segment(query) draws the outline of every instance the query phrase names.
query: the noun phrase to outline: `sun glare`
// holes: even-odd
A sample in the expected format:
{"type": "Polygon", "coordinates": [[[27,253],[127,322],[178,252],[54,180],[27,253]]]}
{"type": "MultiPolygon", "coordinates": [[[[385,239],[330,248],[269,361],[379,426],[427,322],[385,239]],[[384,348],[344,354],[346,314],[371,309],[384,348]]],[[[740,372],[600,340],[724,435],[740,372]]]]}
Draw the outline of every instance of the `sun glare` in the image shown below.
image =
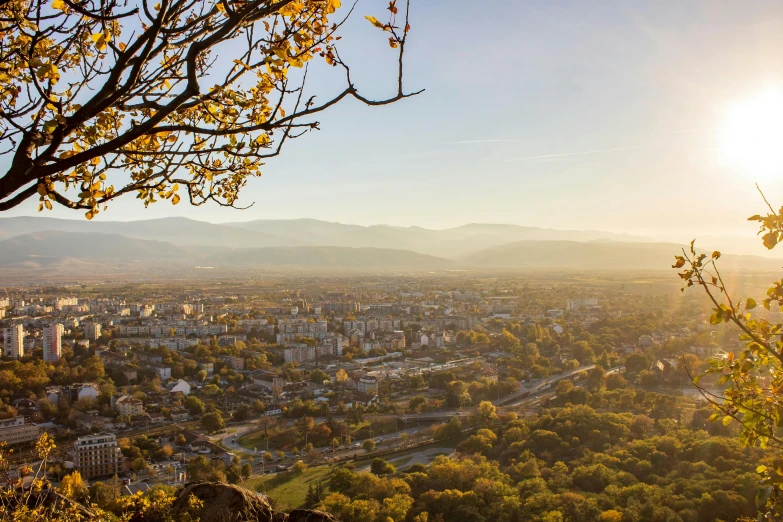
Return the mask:
{"type": "Polygon", "coordinates": [[[756,179],[778,176],[783,170],[783,91],[768,91],[734,104],[727,112],[724,123],[719,132],[719,152],[728,164],[745,172],[756,179]]]}

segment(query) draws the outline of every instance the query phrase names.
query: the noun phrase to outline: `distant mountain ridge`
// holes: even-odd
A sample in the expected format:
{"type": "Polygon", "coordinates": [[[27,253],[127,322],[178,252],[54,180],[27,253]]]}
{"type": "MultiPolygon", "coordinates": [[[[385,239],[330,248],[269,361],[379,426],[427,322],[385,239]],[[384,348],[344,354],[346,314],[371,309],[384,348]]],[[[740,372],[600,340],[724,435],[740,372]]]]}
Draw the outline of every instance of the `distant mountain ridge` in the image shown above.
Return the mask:
{"type": "MultiPolygon", "coordinates": [[[[521,241],[490,248],[457,259],[462,265],[486,268],[537,268],[546,267],[558,269],[562,268],[575,269],[667,269],[672,265],[675,255],[679,253],[685,245],[674,243],[629,243],[601,240],[590,242],[560,241],[521,241]]],[[[721,268],[732,269],[740,268],[766,270],[781,269],[782,260],[757,256],[748,256],[727,254],[721,257],[721,268]]],[[[697,249],[697,252],[711,253],[697,249]]]]}
{"type": "MultiPolygon", "coordinates": [[[[667,269],[682,245],[670,242],[645,242],[639,237],[593,231],[562,231],[512,225],[472,224],[445,230],[379,225],[365,227],[307,219],[295,220],[267,220],[244,223],[214,224],[182,218],[172,218],[125,222],[93,222],[34,217],[30,218],[0,218],[0,267],[78,266],[79,262],[108,267],[115,263],[157,264],[159,268],[210,266],[240,271],[253,268],[290,267],[360,270],[391,270],[422,271],[455,269],[500,270],[535,268],[571,269],[667,269]]],[[[723,267],[779,270],[783,259],[725,254],[722,259],[723,267]]]]}
{"type": "Polygon", "coordinates": [[[193,266],[198,264],[222,267],[272,267],[289,266],[367,270],[432,270],[456,267],[455,261],[403,250],[367,248],[298,246],[231,249],[217,252],[199,247],[179,246],[166,242],[138,239],[115,234],[48,231],[19,236],[0,242],[0,266],[22,267],[59,265],[81,261],[99,262],[110,264],[113,260],[128,263],[165,263],[169,265],[193,266]]]}
{"type": "Polygon", "coordinates": [[[438,230],[415,227],[398,227],[386,225],[359,226],[308,219],[282,220],[262,220],[217,224],[176,217],[125,222],[119,221],[99,221],[67,220],[44,217],[13,217],[0,219],[0,240],[32,233],[57,230],[71,232],[117,234],[137,239],[162,241],[182,246],[214,246],[236,248],[295,246],[331,246],[361,248],[389,248],[448,258],[460,256],[486,248],[522,240],[568,240],[589,241],[600,239],[623,241],[646,241],[643,237],[589,230],[585,231],[547,229],[503,224],[469,224],[450,229],[438,230]]]}

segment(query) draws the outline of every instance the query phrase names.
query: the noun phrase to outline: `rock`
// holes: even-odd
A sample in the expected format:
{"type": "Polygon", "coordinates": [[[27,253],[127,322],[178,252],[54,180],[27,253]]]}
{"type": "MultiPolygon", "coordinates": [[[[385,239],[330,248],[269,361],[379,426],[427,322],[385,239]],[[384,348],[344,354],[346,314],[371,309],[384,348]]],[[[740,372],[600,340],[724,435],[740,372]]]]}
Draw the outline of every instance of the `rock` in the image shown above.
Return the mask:
{"type": "Polygon", "coordinates": [[[336,522],[335,518],[328,514],[312,510],[294,510],[288,514],[275,512],[263,496],[237,486],[223,483],[197,483],[189,484],[179,492],[173,506],[174,515],[183,514],[189,512],[193,517],[197,517],[201,522],[336,522]],[[204,503],[200,509],[195,510],[190,507],[190,499],[193,495],[204,503]]]}

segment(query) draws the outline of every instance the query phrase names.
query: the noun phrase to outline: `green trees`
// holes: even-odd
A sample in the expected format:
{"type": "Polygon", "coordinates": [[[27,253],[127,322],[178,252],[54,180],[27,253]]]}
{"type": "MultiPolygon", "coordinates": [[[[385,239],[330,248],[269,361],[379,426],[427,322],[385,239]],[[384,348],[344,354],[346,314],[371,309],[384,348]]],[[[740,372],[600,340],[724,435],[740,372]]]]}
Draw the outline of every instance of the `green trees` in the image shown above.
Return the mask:
{"type": "MultiPolygon", "coordinates": [[[[376,459],[371,465],[372,475],[340,466],[329,478],[330,493],[319,506],[346,521],[363,520],[374,522],[404,515],[405,520],[503,522],[527,520],[573,522],[640,522],[655,521],[694,522],[736,519],[753,515],[757,478],[753,472],[757,462],[768,458],[758,450],[742,447],[738,441],[725,437],[711,437],[696,427],[667,428],[664,417],[657,422],[645,415],[625,412],[622,400],[606,400],[622,392],[603,391],[593,395],[619,411],[601,413],[585,405],[545,409],[527,421],[513,418],[495,427],[503,436],[483,427],[459,445],[457,458],[437,457],[428,467],[416,465],[393,476],[386,474],[384,460],[376,459]],[[639,426],[644,426],[645,436],[636,440],[628,434],[639,426]]],[[[637,407],[631,400],[630,409],[667,404],[655,394],[639,391],[637,407]]],[[[664,397],[685,409],[692,407],[682,399],[664,397]]],[[[667,414],[677,416],[682,412],[674,407],[667,414]]]]}
{"type": "Polygon", "coordinates": [[[380,458],[374,458],[371,464],[371,472],[376,475],[380,476],[392,474],[396,471],[395,467],[391,464],[380,458]]]}
{"type": "Polygon", "coordinates": [[[225,423],[223,418],[218,411],[203,414],[200,423],[202,428],[206,430],[208,433],[212,433],[216,432],[225,428],[225,423]]]}
{"type": "Polygon", "coordinates": [[[310,379],[313,383],[321,385],[326,381],[330,380],[328,376],[324,371],[319,369],[314,369],[310,374],[310,379]]]}
{"type": "Polygon", "coordinates": [[[221,460],[213,460],[209,459],[202,454],[188,461],[186,468],[189,480],[195,481],[214,482],[225,482],[227,478],[225,471],[225,466],[221,460]]]}
{"type": "Polygon", "coordinates": [[[190,414],[194,416],[201,415],[205,410],[205,406],[203,402],[198,398],[193,396],[189,396],[185,398],[183,403],[184,407],[188,410],[190,414]]]}

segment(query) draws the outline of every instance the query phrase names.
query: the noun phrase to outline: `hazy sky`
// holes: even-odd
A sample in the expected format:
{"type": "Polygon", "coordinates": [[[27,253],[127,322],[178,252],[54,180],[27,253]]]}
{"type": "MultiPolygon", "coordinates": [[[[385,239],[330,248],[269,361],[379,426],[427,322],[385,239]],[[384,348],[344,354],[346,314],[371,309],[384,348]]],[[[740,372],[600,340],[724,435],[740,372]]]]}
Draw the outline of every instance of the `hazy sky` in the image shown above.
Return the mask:
{"type": "MultiPolygon", "coordinates": [[[[256,205],[244,212],[214,207],[191,208],[160,203],[146,210],[132,198],[114,204],[100,218],[121,220],[177,215],[212,221],[307,217],[360,224],[417,225],[440,228],[472,222],[499,222],[558,228],[587,228],[660,235],[672,233],[697,234],[755,231],[745,218],[764,209],[754,187],[757,176],[725,164],[716,148],[716,131],[723,123],[728,106],[766,89],[783,89],[783,4],[775,1],[525,2],[517,0],[414,0],[405,85],[410,89],[427,88],[424,94],[389,107],[372,109],[350,101],[321,116],[322,130],[291,143],[281,159],[269,163],[262,178],[251,180],[241,202],[256,205]]],[[[360,0],[354,19],[345,28],[341,54],[353,65],[357,85],[366,96],[382,97],[394,91],[394,54],[379,31],[362,18],[366,14],[382,15],[385,1],[360,0]]],[[[327,95],[341,87],[341,72],[320,66],[312,71],[311,89],[327,95]]],[[[781,176],[759,178],[773,203],[783,204],[781,176]]],[[[35,201],[6,215],[35,214],[35,201]]],[[[59,211],[47,215],[75,217],[59,211]]]]}

